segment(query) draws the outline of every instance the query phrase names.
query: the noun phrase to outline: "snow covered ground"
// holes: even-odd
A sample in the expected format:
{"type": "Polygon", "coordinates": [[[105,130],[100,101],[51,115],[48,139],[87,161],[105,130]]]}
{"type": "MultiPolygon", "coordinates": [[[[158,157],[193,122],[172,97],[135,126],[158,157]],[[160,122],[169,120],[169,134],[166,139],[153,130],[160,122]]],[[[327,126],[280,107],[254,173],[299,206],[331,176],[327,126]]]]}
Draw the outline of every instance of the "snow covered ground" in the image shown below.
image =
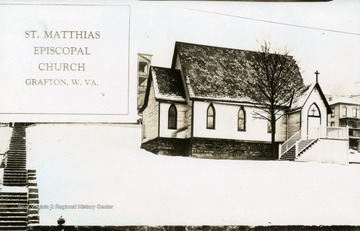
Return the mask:
{"type": "Polygon", "coordinates": [[[350,150],[349,153],[348,159],[349,163],[356,163],[360,164],[360,152],[359,152],[355,150],[350,150]]]}
{"type": "Polygon", "coordinates": [[[360,225],[360,165],[344,165],[279,161],[258,161],[212,160],[154,155],[140,149],[140,127],[133,125],[37,125],[27,129],[28,168],[35,168],[37,172],[41,208],[40,217],[42,224],[54,224],[61,215],[66,219],[66,224],[107,225],[280,225],[286,224],[329,225],[360,225]],[[109,205],[106,209],[97,205],[109,205]]]}

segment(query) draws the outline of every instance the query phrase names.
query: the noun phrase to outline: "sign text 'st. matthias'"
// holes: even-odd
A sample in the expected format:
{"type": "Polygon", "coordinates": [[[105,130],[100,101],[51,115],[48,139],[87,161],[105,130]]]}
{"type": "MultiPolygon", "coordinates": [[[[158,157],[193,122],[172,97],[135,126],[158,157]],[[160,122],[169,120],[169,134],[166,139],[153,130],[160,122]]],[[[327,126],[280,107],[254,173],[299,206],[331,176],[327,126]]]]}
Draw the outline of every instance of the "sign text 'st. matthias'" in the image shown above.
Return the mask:
{"type": "MultiPolygon", "coordinates": [[[[74,30],[47,30],[42,33],[37,30],[25,30],[24,37],[27,39],[36,39],[69,40],[97,40],[101,38],[101,35],[100,31],[74,30]]],[[[33,46],[33,55],[40,56],[57,56],[67,58],[65,57],[80,56],[91,56],[91,48],[87,46],[58,46],[58,42],[56,46],[33,46]]],[[[37,64],[36,69],[41,72],[86,72],[86,62],[41,62],[37,64]]],[[[25,80],[25,85],[39,85],[62,86],[68,86],[69,82],[65,79],[57,79],[49,78],[43,79],[29,78],[25,80]]],[[[86,79],[84,83],[85,86],[99,86],[93,79],[86,79]]],[[[70,83],[77,83],[72,85],[80,86],[83,84],[77,84],[81,81],[80,79],[75,81],[71,79],[70,83]]]]}

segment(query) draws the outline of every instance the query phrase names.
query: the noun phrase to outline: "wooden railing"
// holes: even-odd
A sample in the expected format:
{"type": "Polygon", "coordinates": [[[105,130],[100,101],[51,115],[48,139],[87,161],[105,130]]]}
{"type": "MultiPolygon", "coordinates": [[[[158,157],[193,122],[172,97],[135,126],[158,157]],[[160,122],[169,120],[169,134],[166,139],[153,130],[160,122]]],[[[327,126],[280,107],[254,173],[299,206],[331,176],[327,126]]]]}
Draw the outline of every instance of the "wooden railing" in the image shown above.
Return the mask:
{"type": "Polygon", "coordinates": [[[279,160],[281,156],[292,147],[296,144],[297,141],[301,140],[301,130],[300,130],[291,137],[286,141],[283,144],[279,145],[279,160]]]}
{"type": "Polygon", "coordinates": [[[301,130],[296,133],[286,141],[282,144],[279,145],[279,158],[291,148],[295,145],[295,157],[300,151],[298,145],[301,140],[308,140],[327,139],[348,140],[349,138],[349,128],[347,127],[320,127],[315,129],[309,134],[304,138],[302,138],[301,131],[301,130]]]}

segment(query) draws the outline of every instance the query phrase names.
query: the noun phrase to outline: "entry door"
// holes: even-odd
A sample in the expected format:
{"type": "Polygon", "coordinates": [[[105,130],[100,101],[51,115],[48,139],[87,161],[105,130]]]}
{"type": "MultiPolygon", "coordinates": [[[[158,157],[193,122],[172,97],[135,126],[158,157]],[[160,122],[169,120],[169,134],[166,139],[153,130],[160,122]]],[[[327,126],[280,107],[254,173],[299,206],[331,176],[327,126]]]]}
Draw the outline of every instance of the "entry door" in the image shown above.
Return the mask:
{"type": "Polygon", "coordinates": [[[308,138],[311,139],[316,138],[318,134],[317,132],[316,134],[316,132],[320,126],[320,121],[321,123],[320,117],[313,117],[309,116],[308,119],[308,138]]]}
{"type": "Polygon", "coordinates": [[[319,128],[321,124],[321,120],[320,111],[316,104],[315,103],[311,105],[308,112],[308,126],[307,131],[308,139],[312,139],[317,137],[318,135],[318,133],[316,132],[319,128]]]}

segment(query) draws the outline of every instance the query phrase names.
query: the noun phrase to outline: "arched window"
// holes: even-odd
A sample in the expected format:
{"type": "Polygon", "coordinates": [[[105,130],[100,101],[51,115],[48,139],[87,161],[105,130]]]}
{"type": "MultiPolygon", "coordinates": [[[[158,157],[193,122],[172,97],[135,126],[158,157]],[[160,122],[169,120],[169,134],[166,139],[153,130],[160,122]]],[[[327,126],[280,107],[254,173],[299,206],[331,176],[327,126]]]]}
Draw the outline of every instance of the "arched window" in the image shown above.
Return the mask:
{"type": "Polygon", "coordinates": [[[170,108],[169,106],[168,115],[168,129],[177,129],[177,110],[175,105],[173,104],[171,104],[170,108]]]}
{"type": "Polygon", "coordinates": [[[316,117],[320,117],[320,111],[318,107],[314,102],[310,107],[308,112],[308,116],[316,117]]]}
{"type": "Polygon", "coordinates": [[[246,116],[245,111],[243,107],[244,106],[241,106],[238,112],[238,131],[245,131],[246,129],[246,116]]]}
{"type": "Polygon", "coordinates": [[[207,129],[215,129],[215,109],[213,105],[214,104],[210,104],[208,107],[207,112],[207,129]]]}

